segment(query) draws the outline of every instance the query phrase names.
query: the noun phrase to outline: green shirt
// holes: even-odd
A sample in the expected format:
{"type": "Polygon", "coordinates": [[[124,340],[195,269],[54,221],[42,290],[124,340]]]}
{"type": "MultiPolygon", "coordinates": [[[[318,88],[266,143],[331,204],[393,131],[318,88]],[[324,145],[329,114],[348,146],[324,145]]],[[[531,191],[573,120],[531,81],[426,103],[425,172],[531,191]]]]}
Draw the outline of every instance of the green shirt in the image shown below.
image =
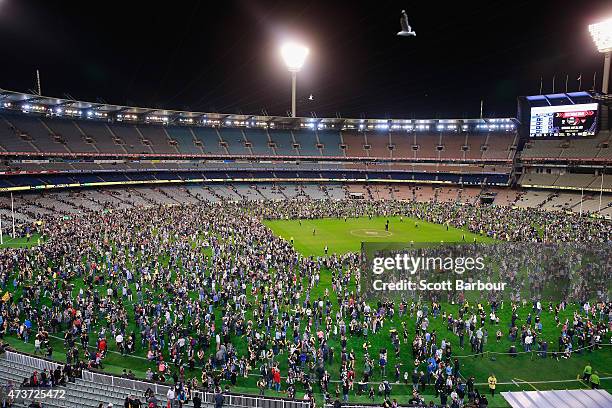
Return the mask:
{"type": "Polygon", "coordinates": [[[592,367],[590,365],[586,365],[584,369],[583,374],[589,374],[589,376],[592,372],[592,367]]]}
{"type": "Polygon", "coordinates": [[[595,384],[600,385],[600,379],[598,375],[596,374],[592,374],[590,378],[591,383],[595,384]]]}

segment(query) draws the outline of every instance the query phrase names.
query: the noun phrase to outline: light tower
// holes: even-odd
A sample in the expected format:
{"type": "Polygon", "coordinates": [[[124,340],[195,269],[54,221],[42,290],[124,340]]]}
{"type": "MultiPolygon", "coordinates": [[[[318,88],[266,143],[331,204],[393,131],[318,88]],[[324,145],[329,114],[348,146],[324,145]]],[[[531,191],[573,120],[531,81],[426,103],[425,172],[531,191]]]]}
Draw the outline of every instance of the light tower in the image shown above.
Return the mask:
{"type": "Polygon", "coordinates": [[[612,52],[612,18],[608,18],[608,19],[598,23],[589,25],[589,31],[597,48],[598,48],[599,52],[604,53],[604,67],[602,87],[602,93],[607,95],[610,75],[610,68],[612,52]]]}
{"type": "Polygon", "coordinates": [[[302,67],[309,52],[308,48],[302,45],[294,43],[286,43],[281,48],[281,55],[292,77],[292,108],[291,113],[292,117],[296,117],[296,91],[297,73],[302,67]]]}

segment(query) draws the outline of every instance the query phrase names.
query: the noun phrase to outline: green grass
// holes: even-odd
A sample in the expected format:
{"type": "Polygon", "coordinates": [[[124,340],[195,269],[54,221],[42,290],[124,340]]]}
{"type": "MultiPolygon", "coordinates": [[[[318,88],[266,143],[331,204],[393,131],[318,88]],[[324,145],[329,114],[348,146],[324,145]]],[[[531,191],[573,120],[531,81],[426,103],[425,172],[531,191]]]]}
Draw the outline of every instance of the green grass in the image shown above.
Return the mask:
{"type": "MultiPolygon", "coordinates": [[[[327,219],[305,220],[268,220],[264,223],[276,234],[287,240],[293,239],[294,247],[305,256],[314,255],[323,255],[325,246],[329,246],[329,253],[342,253],[359,250],[362,241],[375,242],[404,242],[408,241],[421,242],[459,242],[465,240],[471,242],[475,237],[477,242],[494,242],[493,239],[450,227],[447,232],[446,226],[418,221],[418,228],[414,219],[405,219],[401,223],[399,217],[389,217],[391,235],[386,234],[384,226],[388,217],[375,217],[371,218],[327,219]],[[362,231],[371,231],[377,234],[363,234],[362,231]]],[[[477,382],[485,382],[491,372],[495,372],[499,382],[511,382],[515,379],[520,385],[520,389],[513,385],[498,387],[502,390],[573,388],[585,387],[579,382],[536,384],[531,385],[519,382],[519,379],[527,382],[540,381],[554,381],[574,379],[587,363],[592,360],[595,369],[599,369],[601,376],[612,377],[612,350],[608,347],[595,353],[575,354],[568,360],[542,359],[530,354],[522,355],[515,359],[502,355],[498,356],[490,355],[484,358],[465,357],[461,358],[463,376],[475,375],[477,382]]],[[[498,313],[501,320],[500,326],[487,325],[489,332],[489,341],[485,350],[502,353],[507,352],[511,344],[507,336],[511,313],[508,302],[506,308],[498,313]],[[495,340],[495,333],[499,327],[505,335],[498,344],[495,340]]],[[[555,327],[554,314],[546,312],[542,314],[543,332],[542,336],[549,344],[549,350],[556,350],[557,338],[560,333],[560,328],[555,327]]],[[[446,329],[444,322],[439,318],[432,320],[430,327],[436,330],[440,337],[452,341],[454,352],[458,355],[469,355],[470,351],[467,342],[465,351],[459,348],[457,337],[446,329]]],[[[387,336],[381,335],[371,336],[372,350],[382,347],[389,347],[388,332],[389,327],[401,328],[401,323],[397,317],[382,329],[387,336]]],[[[456,316],[458,312],[458,305],[444,304],[444,310],[456,316]]],[[[532,308],[518,308],[523,322],[532,308]]],[[[561,318],[562,322],[566,316],[571,319],[574,307],[570,307],[561,318]]],[[[601,384],[607,389],[612,389],[612,381],[606,379],[601,384]]],[[[412,337],[414,322],[408,319],[408,323],[412,337]]],[[[361,349],[360,344],[355,344],[355,350],[361,349]]],[[[331,278],[323,275],[322,282],[331,278]]],[[[389,367],[393,367],[395,362],[390,360],[389,367]]],[[[487,302],[483,295],[481,301],[487,302]]],[[[358,362],[361,356],[358,352],[358,362]]]]}
{"type": "Polygon", "coordinates": [[[362,241],[373,242],[437,242],[441,241],[450,242],[461,242],[464,238],[468,242],[472,242],[476,238],[477,242],[494,242],[491,238],[475,234],[465,230],[449,227],[447,232],[447,226],[422,221],[404,217],[402,222],[399,217],[365,217],[363,218],[349,218],[345,220],[336,218],[307,220],[269,220],[263,221],[275,234],[289,241],[293,238],[295,249],[303,255],[324,255],[324,247],[328,246],[329,254],[334,253],[342,254],[349,252],[356,252],[360,250],[362,241]],[[385,223],[388,218],[390,224],[389,231],[385,231],[385,223]]]}
{"type": "Polygon", "coordinates": [[[33,234],[29,239],[26,237],[18,237],[13,239],[10,235],[6,234],[2,236],[3,240],[3,244],[0,244],[0,248],[8,248],[6,247],[15,248],[29,248],[38,245],[38,241],[41,235],[37,234],[33,234]]]}
{"type": "MultiPolygon", "coordinates": [[[[399,217],[389,217],[391,236],[385,233],[385,216],[376,218],[303,220],[264,221],[278,235],[288,240],[293,239],[295,248],[304,256],[323,255],[325,246],[329,246],[329,253],[341,253],[360,250],[362,240],[377,242],[413,241],[418,242],[461,242],[464,234],[466,241],[492,242],[492,239],[461,230],[419,221],[417,228],[414,220],[406,218],[401,223],[399,217]]],[[[583,384],[576,382],[566,382],[542,384],[528,384],[535,381],[554,381],[575,379],[589,360],[602,376],[612,376],[612,355],[610,348],[580,355],[575,354],[568,360],[541,359],[532,354],[522,355],[515,359],[501,355],[492,359],[492,355],[476,358],[472,356],[466,340],[466,349],[460,349],[457,336],[448,331],[442,318],[431,318],[430,327],[438,333],[438,343],[443,337],[452,342],[455,355],[459,356],[461,363],[461,374],[465,377],[474,375],[477,383],[484,383],[491,372],[495,373],[499,382],[507,382],[511,384],[498,386],[498,391],[534,390],[577,388],[586,388],[583,384]]],[[[390,350],[387,377],[392,380],[393,367],[397,363],[402,363],[402,374],[414,368],[410,343],[401,345],[400,355],[396,359],[389,340],[389,330],[394,327],[401,331],[401,323],[406,321],[411,342],[415,331],[413,315],[401,318],[397,315],[392,319],[387,319],[382,330],[375,334],[370,333],[368,340],[371,344],[371,354],[377,358],[377,350],[384,347],[390,350]]],[[[116,350],[114,340],[109,339],[109,356],[104,360],[105,371],[118,374],[125,368],[130,369],[139,377],[143,377],[148,366],[155,370],[155,366],[142,358],[147,351],[141,348],[139,335],[134,356],[122,356],[112,351],[116,350]]],[[[488,325],[489,337],[485,350],[491,352],[506,352],[511,343],[507,336],[511,311],[507,302],[505,308],[499,312],[501,323],[498,327],[505,333],[499,344],[495,340],[495,331],[499,328],[488,325]]],[[[542,315],[543,336],[549,343],[549,350],[555,350],[560,330],[554,322],[554,315],[546,310],[542,315]]],[[[331,291],[331,273],[323,269],[320,284],[311,291],[311,299],[324,296],[325,288],[330,289],[330,300],[334,306],[333,315],[337,309],[337,294],[331,291]]],[[[363,375],[363,337],[349,335],[347,348],[356,352],[357,379],[363,375]]],[[[334,380],[339,379],[340,357],[340,345],[337,338],[330,337],[330,345],[335,351],[335,360],[329,370],[334,380]]],[[[238,392],[257,393],[255,375],[247,379],[240,378],[237,386],[231,390],[238,392]]],[[[395,385],[391,396],[401,402],[406,402],[410,398],[411,386],[395,385]]],[[[54,358],[65,362],[62,333],[55,333],[60,339],[52,339],[54,358]]],[[[27,344],[9,335],[7,339],[14,348],[29,352],[33,351],[33,339],[27,344]]],[[[135,325],[132,304],[124,299],[123,304],[128,313],[129,321],[128,331],[140,332],[135,325]]],[[[246,342],[244,338],[233,338],[239,356],[246,352],[246,342]]],[[[287,373],[286,353],[277,357],[283,376],[287,373]]],[[[457,315],[458,305],[442,304],[443,311],[457,315]]],[[[508,407],[502,398],[498,396],[491,402],[490,407],[508,407]]],[[[560,315],[561,320],[571,319],[575,306],[571,306],[560,315]]],[[[518,311],[521,325],[531,309],[520,307],[518,311]]],[[[73,279],[74,296],[83,285],[82,279],[73,279]]],[[[371,382],[376,384],[383,379],[377,368],[371,382]]],[[[355,402],[369,402],[366,398],[351,394],[350,399],[355,402]]],[[[97,325],[90,336],[92,347],[101,325],[97,325]]],[[[602,387],[612,391],[612,382],[604,379],[602,387]]],[[[187,375],[199,377],[201,371],[197,369],[192,371],[187,370],[187,375]]],[[[161,255],[160,260],[164,266],[168,266],[168,255],[161,255]]],[[[215,319],[220,327],[221,311],[215,310],[215,319]]],[[[431,386],[424,392],[429,402],[433,390],[431,386]]],[[[103,295],[106,291],[106,285],[94,287],[103,295]]],[[[170,272],[179,275],[182,271],[180,265],[170,272]]],[[[138,266],[140,254],[130,262],[138,266]]],[[[206,353],[214,354],[214,343],[206,353]]],[[[253,317],[250,309],[247,313],[247,320],[253,317]]],[[[303,395],[302,389],[298,387],[298,398],[303,395]]],[[[266,395],[280,395],[272,391],[267,391],[266,395]]],[[[162,290],[156,289],[154,295],[159,296],[162,290]]],[[[193,291],[190,296],[196,300],[197,294],[193,291]]],[[[487,386],[479,386],[480,391],[485,391],[487,386]]],[[[21,289],[17,288],[15,295],[19,295],[21,289]]],[[[375,402],[381,402],[377,396],[375,402]]]]}

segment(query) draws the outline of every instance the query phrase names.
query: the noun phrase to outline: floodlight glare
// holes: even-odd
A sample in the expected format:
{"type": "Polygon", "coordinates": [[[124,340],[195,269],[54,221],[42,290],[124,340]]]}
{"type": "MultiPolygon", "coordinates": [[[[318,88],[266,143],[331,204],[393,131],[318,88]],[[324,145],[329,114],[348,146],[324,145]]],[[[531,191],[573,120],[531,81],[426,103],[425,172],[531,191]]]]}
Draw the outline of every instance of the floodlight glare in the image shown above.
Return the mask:
{"type": "Polygon", "coordinates": [[[599,23],[589,25],[589,31],[597,47],[600,52],[608,52],[612,51],[612,18],[606,20],[599,23]]]}
{"type": "Polygon", "coordinates": [[[302,45],[294,43],[285,43],[281,48],[281,54],[288,69],[291,73],[292,79],[292,106],[291,113],[292,117],[296,117],[296,91],[297,73],[302,67],[309,52],[308,48],[302,45]]]}
{"type": "Polygon", "coordinates": [[[602,86],[602,93],[607,95],[610,74],[610,70],[612,55],[612,18],[608,18],[607,20],[589,26],[589,30],[597,48],[600,52],[604,53],[604,66],[602,86]]]}
{"type": "Polygon", "coordinates": [[[299,71],[303,65],[308,54],[309,54],[309,50],[307,47],[294,43],[285,43],[281,48],[281,54],[287,67],[291,71],[299,71]]]}

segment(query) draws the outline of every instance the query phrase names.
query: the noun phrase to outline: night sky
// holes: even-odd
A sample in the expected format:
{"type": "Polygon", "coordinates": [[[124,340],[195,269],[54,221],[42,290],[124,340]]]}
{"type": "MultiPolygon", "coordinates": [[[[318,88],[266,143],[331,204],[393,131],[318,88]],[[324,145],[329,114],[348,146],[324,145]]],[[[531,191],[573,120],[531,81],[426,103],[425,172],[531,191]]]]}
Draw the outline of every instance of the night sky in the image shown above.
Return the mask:
{"type": "Polygon", "coordinates": [[[286,38],[302,41],[312,50],[298,79],[298,115],[406,118],[478,117],[482,98],[485,116],[515,116],[517,95],[539,94],[540,76],[544,76],[544,92],[552,92],[552,76],[556,75],[556,91],[565,91],[565,77],[569,74],[569,91],[578,90],[577,76],[582,72],[582,89],[591,89],[595,71],[600,89],[603,57],[595,50],[586,26],[612,15],[612,0],[402,1],[255,1],[120,1],[0,0],[0,22],[1,88],[22,91],[35,88],[35,69],[41,69],[43,95],[62,97],[66,93],[77,99],[150,107],[216,112],[283,115],[290,109],[290,77],[280,57],[279,46],[286,38]],[[406,9],[417,38],[396,37],[401,9],[406,9]],[[306,100],[311,93],[315,100],[306,100]]]}

